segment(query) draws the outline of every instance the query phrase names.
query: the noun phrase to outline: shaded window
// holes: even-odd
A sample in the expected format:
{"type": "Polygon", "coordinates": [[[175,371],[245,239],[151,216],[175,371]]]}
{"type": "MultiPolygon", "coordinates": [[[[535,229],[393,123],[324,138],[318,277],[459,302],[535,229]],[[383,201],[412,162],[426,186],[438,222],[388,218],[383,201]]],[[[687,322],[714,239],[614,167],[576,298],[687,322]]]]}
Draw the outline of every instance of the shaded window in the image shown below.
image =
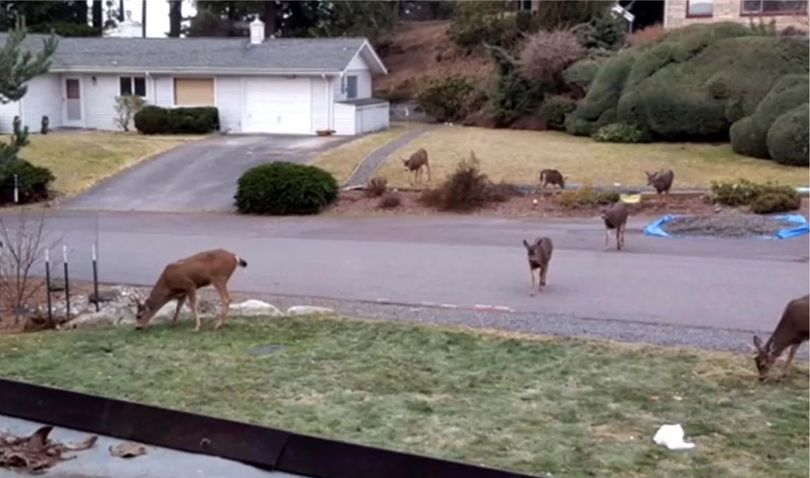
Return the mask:
{"type": "Polygon", "coordinates": [[[711,17],[713,14],[713,0],[687,0],[687,17],[711,17]]]}
{"type": "Polygon", "coordinates": [[[357,76],[347,76],[346,89],[346,94],[348,99],[357,98],[357,76]]]}
{"type": "Polygon", "coordinates": [[[766,15],[789,14],[807,14],[808,0],[744,0],[742,3],[742,15],[766,15]]]}
{"type": "Polygon", "coordinates": [[[146,86],[145,77],[120,77],[120,96],[128,96],[133,95],[142,97],[146,97],[146,86]]]}

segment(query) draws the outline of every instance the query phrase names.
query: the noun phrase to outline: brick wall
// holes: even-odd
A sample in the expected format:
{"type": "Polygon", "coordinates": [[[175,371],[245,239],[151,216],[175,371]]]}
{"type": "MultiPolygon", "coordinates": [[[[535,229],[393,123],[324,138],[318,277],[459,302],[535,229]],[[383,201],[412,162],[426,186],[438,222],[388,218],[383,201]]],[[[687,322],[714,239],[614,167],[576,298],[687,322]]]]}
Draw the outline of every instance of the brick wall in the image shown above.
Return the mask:
{"type": "Polygon", "coordinates": [[[713,15],[709,17],[687,17],[687,0],[665,0],[666,8],[666,28],[674,28],[697,23],[707,23],[723,21],[733,21],[748,25],[751,19],[757,24],[760,19],[765,23],[775,20],[777,29],[781,30],[789,26],[808,31],[808,19],[807,14],[802,15],[748,16],[741,15],[741,0],[713,0],[713,15]]]}

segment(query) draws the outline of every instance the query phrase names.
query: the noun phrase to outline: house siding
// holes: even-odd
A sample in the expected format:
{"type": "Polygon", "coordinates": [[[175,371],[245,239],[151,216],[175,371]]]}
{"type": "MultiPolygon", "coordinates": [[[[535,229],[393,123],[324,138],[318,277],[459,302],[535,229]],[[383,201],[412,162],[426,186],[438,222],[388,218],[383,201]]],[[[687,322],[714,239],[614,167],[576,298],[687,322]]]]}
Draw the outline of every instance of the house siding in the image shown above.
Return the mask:
{"type": "Polygon", "coordinates": [[[750,16],[742,14],[741,0],[713,0],[713,14],[709,17],[688,17],[687,13],[688,7],[688,0],[665,0],[665,28],[675,28],[698,23],[708,23],[730,21],[747,25],[752,21],[758,24],[760,20],[765,23],[774,21],[778,31],[788,27],[792,27],[807,31],[808,27],[808,21],[807,14],[801,15],[750,16]]]}
{"type": "Polygon", "coordinates": [[[153,76],[154,98],[154,105],[162,107],[170,107],[174,106],[174,99],[173,76],[164,75],[153,76]]]}
{"type": "Polygon", "coordinates": [[[20,115],[20,103],[16,101],[4,104],[0,104],[0,132],[4,133],[8,133],[12,132],[13,128],[12,126],[14,117],[20,115]]]}
{"type": "Polygon", "coordinates": [[[319,78],[313,78],[311,82],[311,109],[312,127],[313,131],[324,130],[329,128],[329,101],[327,88],[331,87],[330,86],[327,79],[319,78]]]}
{"type": "Polygon", "coordinates": [[[215,79],[215,103],[218,109],[219,114],[220,126],[222,131],[240,132],[242,129],[242,81],[241,77],[228,77],[220,76],[215,79]]]}
{"type": "Polygon", "coordinates": [[[0,118],[0,125],[3,131],[12,131],[12,122],[15,115],[20,115],[23,126],[27,126],[31,132],[40,132],[42,117],[47,115],[49,119],[49,127],[56,128],[62,124],[62,97],[60,76],[55,74],[48,74],[33,78],[28,84],[28,91],[19,103],[19,106],[8,109],[0,118]],[[6,114],[10,114],[10,118],[5,118],[6,114]]]}

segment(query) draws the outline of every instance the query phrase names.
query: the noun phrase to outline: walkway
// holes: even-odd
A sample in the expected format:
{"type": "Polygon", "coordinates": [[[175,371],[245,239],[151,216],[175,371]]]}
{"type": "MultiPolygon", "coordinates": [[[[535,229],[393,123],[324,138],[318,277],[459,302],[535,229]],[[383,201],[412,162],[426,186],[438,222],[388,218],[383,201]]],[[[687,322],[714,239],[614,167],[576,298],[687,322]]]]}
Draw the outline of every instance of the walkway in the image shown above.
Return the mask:
{"type": "Polygon", "coordinates": [[[424,126],[417,129],[413,130],[377,149],[364,159],[352,175],[346,182],[344,186],[348,187],[365,186],[377,170],[389,155],[413,141],[431,129],[431,126],[424,126]]]}

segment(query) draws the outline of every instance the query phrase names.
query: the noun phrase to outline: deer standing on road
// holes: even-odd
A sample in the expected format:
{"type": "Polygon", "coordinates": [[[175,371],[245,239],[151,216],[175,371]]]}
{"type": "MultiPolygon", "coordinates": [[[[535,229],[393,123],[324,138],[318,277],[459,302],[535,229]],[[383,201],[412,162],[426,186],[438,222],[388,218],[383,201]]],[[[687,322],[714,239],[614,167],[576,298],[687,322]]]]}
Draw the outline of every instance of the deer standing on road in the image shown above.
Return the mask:
{"type": "Polygon", "coordinates": [[[790,348],[787,361],[779,378],[784,378],[787,374],[796,352],[803,342],[807,341],[809,337],[810,321],[810,294],[803,297],[791,300],[784,310],[780,321],[768,341],[763,345],[759,337],[755,335],[752,340],[756,349],[755,363],[757,368],[760,382],[766,380],[770,370],[778,357],[783,353],[785,349],[790,348]]]}
{"type": "Polygon", "coordinates": [[[247,262],[231,252],[221,249],[201,252],[167,265],[153,287],[149,296],[145,301],[136,300],[137,310],[136,329],[143,329],[155,314],[167,303],[176,299],[177,305],[171,324],[176,327],[181,310],[187,298],[196,324],[195,331],[200,331],[201,321],[197,313],[197,290],[212,284],[217,291],[222,301],[222,309],[215,330],[223,326],[231,301],[226,285],[237,267],[247,267],[247,262]]]}
{"type": "Polygon", "coordinates": [[[426,150],[421,148],[415,152],[407,159],[402,159],[404,165],[409,174],[413,172],[413,178],[410,182],[414,185],[414,182],[418,182],[422,175],[422,168],[424,167],[427,171],[428,177],[428,181],[431,181],[431,175],[428,154],[426,150]]]}
{"type": "Polygon", "coordinates": [[[629,210],[627,205],[620,200],[613,204],[602,208],[601,211],[601,216],[604,221],[605,227],[605,251],[609,246],[609,230],[616,230],[616,240],[617,250],[621,250],[624,245],[624,237],[629,210]]]}
{"type": "Polygon", "coordinates": [[[546,237],[536,238],[534,243],[530,244],[524,239],[523,244],[527,251],[531,278],[531,283],[530,296],[534,296],[536,291],[542,291],[542,287],[547,284],[547,274],[553,250],[553,244],[550,238],[546,237]]]}

